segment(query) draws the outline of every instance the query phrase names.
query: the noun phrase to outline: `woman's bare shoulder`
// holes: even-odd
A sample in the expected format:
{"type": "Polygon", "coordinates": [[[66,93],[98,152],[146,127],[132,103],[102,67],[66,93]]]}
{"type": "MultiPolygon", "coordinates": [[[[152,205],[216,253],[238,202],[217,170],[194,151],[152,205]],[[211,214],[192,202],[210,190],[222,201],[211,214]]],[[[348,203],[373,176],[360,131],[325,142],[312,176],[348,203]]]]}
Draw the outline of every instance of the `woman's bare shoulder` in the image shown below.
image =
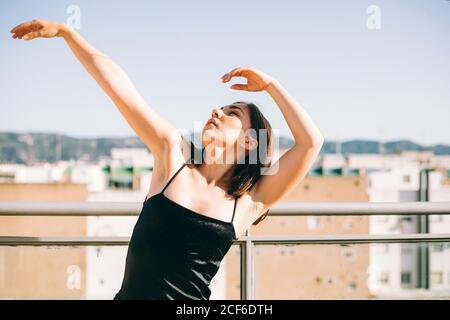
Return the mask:
{"type": "Polygon", "coordinates": [[[246,220],[249,220],[256,219],[256,217],[258,209],[258,203],[257,203],[252,199],[251,195],[247,192],[238,197],[237,210],[239,211],[247,217],[246,220]]]}

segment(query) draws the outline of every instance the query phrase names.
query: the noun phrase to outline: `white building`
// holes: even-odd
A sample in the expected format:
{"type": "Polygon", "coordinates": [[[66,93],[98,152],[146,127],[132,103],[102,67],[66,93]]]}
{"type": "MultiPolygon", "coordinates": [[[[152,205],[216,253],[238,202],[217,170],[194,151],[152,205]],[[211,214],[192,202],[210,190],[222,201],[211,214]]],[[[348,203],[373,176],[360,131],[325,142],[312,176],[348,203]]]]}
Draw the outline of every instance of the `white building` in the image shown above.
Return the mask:
{"type": "MultiPolygon", "coordinates": [[[[372,244],[370,247],[369,288],[374,294],[383,296],[395,294],[402,296],[407,290],[418,288],[419,274],[419,247],[429,247],[429,281],[430,291],[438,290],[450,292],[450,248],[447,244],[403,243],[401,244],[372,244]]],[[[419,201],[419,172],[424,165],[438,164],[443,171],[431,171],[429,178],[429,189],[430,201],[450,201],[450,188],[447,181],[446,173],[450,165],[449,157],[440,158],[437,156],[424,159],[422,154],[415,158],[411,152],[404,156],[390,156],[389,161],[379,160],[380,171],[373,171],[368,174],[368,191],[371,202],[392,202],[419,201]]],[[[379,234],[418,233],[418,220],[416,216],[372,216],[370,220],[370,234],[379,234]]],[[[450,216],[430,216],[429,223],[430,232],[448,233],[450,229],[450,216]]],[[[376,162],[373,158],[372,169],[376,166],[376,162]]]]}
{"type": "Polygon", "coordinates": [[[111,161],[113,165],[122,166],[148,167],[153,167],[154,163],[154,156],[145,148],[111,148],[111,161]]]}
{"type": "Polygon", "coordinates": [[[0,164],[0,174],[3,175],[7,173],[12,177],[9,180],[4,182],[23,183],[51,183],[60,181],[62,179],[64,168],[64,166],[47,163],[42,163],[29,166],[21,164],[0,164]]]}
{"type": "Polygon", "coordinates": [[[107,177],[103,171],[101,166],[94,164],[80,164],[71,168],[70,179],[71,183],[82,184],[86,184],[88,192],[99,192],[104,191],[107,187],[107,177]]]}
{"type": "MultiPolygon", "coordinates": [[[[367,174],[369,200],[373,202],[400,202],[419,201],[420,170],[425,167],[439,169],[429,173],[429,201],[450,201],[450,181],[448,177],[450,166],[450,156],[435,155],[431,152],[425,152],[405,151],[398,154],[330,154],[322,155],[319,161],[323,174],[344,174],[351,169],[356,169],[367,174]]],[[[429,291],[438,294],[443,291],[450,292],[450,244],[402,243],[392,243],[390,244],[370,244],[370,261],[368,273],[368,287],[373,294],[380,296],[404,296],[416,290],[419,284],[419,250],[420,246],[429,248],[429,291]]],[[[416,216],[385,216],[371,216],[370,221],[370,234],[378,234],[418,233],[418,222],[416,216]]],[[[429,223],[429,229],[431,233],[450,233],[450,218],[447,214],[440,216],[430,216],[429,223]]]]}

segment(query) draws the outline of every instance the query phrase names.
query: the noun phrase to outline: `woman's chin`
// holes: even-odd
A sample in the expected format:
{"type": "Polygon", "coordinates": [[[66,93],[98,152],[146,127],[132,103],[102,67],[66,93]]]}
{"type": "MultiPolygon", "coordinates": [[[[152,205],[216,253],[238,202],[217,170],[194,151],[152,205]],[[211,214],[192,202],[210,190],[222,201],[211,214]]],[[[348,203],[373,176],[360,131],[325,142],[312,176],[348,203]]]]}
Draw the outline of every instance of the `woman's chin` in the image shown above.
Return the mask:
{"type": "Polygon", "coordinates": [[[205,142],[210,142],[214,137],[215,136],[213,128],[205,128],[202,133],[202,141],[205,142]]]}
{"type": "Polygon", "coordinates": [[[216,133],[216,127],[213,125],[208,125],[203,128],[203,133],[207,133],[214,134],[215,131],[216,133]]]}

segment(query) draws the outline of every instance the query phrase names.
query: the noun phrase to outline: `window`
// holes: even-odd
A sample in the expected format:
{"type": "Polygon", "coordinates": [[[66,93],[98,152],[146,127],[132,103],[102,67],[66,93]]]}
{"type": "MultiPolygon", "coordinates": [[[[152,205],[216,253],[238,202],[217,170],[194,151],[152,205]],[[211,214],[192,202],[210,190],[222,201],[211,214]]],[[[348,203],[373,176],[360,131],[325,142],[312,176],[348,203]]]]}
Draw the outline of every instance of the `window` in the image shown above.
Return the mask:
{"type": "Polygon", "coordinates": [[[412,222],[413,220],[414,219],[410,216],[403,216],[401,217],[400,218],[400,222],[412,222]]]}
{"type": "Polygon", "coordinates": [[[431,283],[435,285],[439,285],[443,283],[443,273],[441,272],[432,272],[431,275],[431,283]]]}
{"type": "Polygon", "coordinates": [[[350,282],[346,284],[346,291],[355,291],[357,286],[355,282],[350,282]]]}
{"type": "Polygon", "coordinates": [[[354,248],[345,248],[342,253],[344,258],[348,261],[354,261],[355,259],[355,252],[354,248]]]}
{"type": "Polygon", "coordinates": [[[413,254],[413,249],[410,247],[402,247],[401,250],[402,254],[406,255],[410,255],[413,254]]]}
{"type": "Polygon", "coordinates": [[[411,284],[411,272],[402,272],[401,275],[401,283],[404,284],[411,284]]]}
{"type": "Polygon", "coordinates": [[[349,218],[345,220],[344,223],[344,229],[345,229],[349,230],[353,228],[353,221],[349,218]]]}
{"type": "Polygon", "coordinates": [[[441,215],[430,215],[429,218],[430,218],[430,222],[436,223],[437,222],[443,222],[443,216],[441,215]]]}
{"type": "Polygon", "coordinates": [[[432,244],[432,252],[442,252],[444,249],[444,244],[442,243],[438,243],[436,244],[432,244]]]}
{"type": "Polygon", "coordinates": [[[389,273],[387,272],[383,272],[380,274],[379,281],[382,284],[388,284],[389,282],[389,273]]]}
{"type": "Polygon", "coordinates": [[[385,254],[389,253],[389,243],[385,243],[385,244],[382,243],[377,245],[379,249],[379,251],[381,254],[385,254]]]}
{"type": "Polygon", "coordinates": [[[307,225],[309,229],[315,229],[319,228],[320,224],[320,217],[312,216],[308,216],[307,221],[307,225]]]}
{"type": "Polygon", "coordinates": [[[326,284],[332,286],[335,281],[333,277],[332,276],[328,276],[326,279],[326,284]]]}
{"type": "Polygon", "coordinates": [[[385,215],[381,216],[376,216],[376,221],[380,223],[383,223],[388,222],[389,218],[389,216],[385,215]]]}

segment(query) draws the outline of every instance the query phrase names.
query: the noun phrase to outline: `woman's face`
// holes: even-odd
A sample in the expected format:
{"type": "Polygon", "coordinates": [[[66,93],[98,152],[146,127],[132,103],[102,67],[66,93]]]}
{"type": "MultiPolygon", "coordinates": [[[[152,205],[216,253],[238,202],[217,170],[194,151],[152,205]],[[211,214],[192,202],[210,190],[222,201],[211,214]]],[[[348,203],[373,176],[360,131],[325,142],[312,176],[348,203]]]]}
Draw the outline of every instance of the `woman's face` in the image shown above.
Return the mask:
{"type": "Polygon", "coordinates": [[[232,146],[243,138],[245,133],[250,127],[250,117],[248,107],[244,104],[235,103],[235,104],[228,105],[220,108],[214,108],[212,111],[211,117],[206,123],[202,131],[202,144],[205,146],[212,142],[218,147],[227,148],[232,146]]]}

